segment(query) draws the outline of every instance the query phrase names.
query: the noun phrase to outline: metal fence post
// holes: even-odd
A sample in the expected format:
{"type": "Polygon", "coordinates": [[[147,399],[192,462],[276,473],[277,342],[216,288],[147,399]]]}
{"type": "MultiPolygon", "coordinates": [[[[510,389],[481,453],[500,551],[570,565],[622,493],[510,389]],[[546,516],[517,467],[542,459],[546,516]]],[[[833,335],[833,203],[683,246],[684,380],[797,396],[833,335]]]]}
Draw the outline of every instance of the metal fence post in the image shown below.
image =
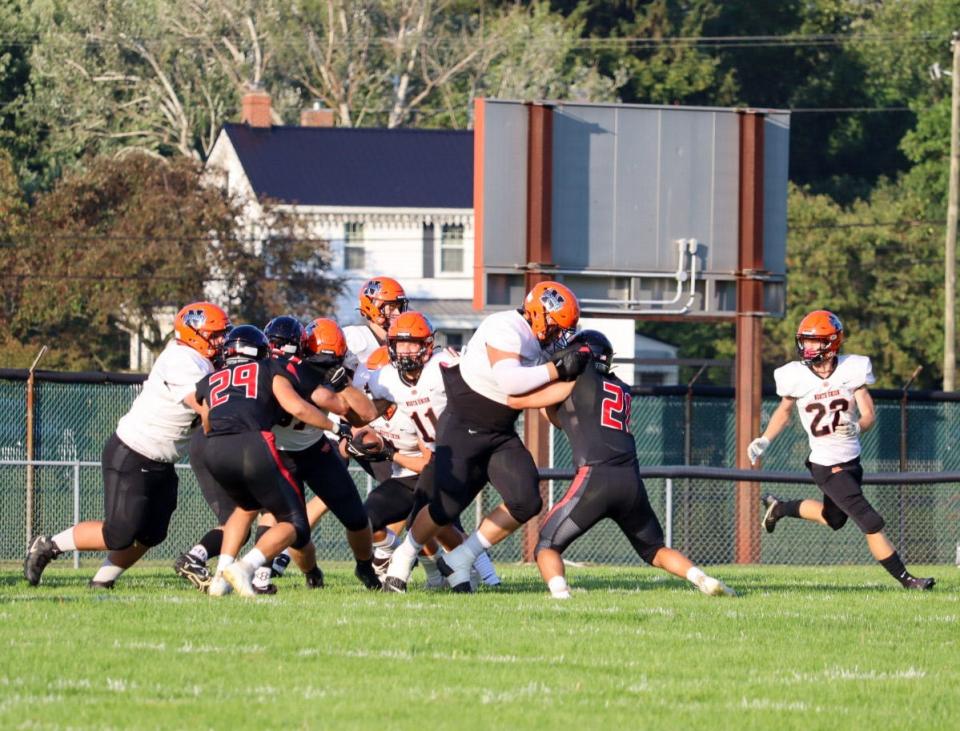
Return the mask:
{"type": "Polygon", "coordinates": [[[672,549],[673,499],[673,483],[672,478],[666,478],[665,483],[665,546],[672,549]]]}
{"type": "Polygon", "coordinates": [[[35,427],[34,423],[35,411],[34,395],[35,385],[35,368],[47,350],[47,346],[43,345],[29,369],[26,384],[26,457],[28,463],[26,467],[25,506],[25,522],[26,542],[28,546],[32,543],[33,533],[34,501],[34,466],[32,462],[34,458],[34,437],[35,427]]]}
{"type": "MultiPolygon", "coordinates": [[[[73,491],[74,503],[74,526],[80,522],[80,463],[78,459],[73,465],[74,469],[73,491]]],[[[78,550],[74,550],[73,555],[73,565],[75,569],[79,569],[79,557],[80,555],[78,550]]]]}
{"type": "MultiPolygon", "coordinates": [[[[693,386],[703,373],[706,367],[704,363],[687,384],[687,390],[685,398],[684,421],[684,465],[690,466],[692,461],[693,395],[693,386]]],[[[683,553],[688,554],[690,550],[690,481],[685,479],[683,491],[683,515],[682,519],[683,533],[683,553]]]]}

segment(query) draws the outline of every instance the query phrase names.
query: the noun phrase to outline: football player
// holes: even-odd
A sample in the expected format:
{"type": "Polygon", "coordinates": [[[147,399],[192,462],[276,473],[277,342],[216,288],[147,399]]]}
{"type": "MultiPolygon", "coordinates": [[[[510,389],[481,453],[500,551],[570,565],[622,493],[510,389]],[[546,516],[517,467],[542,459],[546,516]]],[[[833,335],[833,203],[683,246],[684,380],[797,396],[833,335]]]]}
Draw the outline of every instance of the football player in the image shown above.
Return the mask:
{"type": "Polygon", "coordinates": [[[276,440],[270,428],[285,414],[321,429],[329,429],[333,424],[323,412],[297,394],[295,369],[270,356],[269,344],[263,332],[249,324],[232,329],[223,341],[223,368],[205,377],[196,386],[196,400],[200,404],[205,434],[201,456],[210,475],[237,505],[224,525],[221,551],[217,571],[209,587],[210,595],[221,596],[231,587],[243,596],[254,596],[252,582],[253,572],[290,545],[299,548],[309,543],[310,533],[301,486],[284,464],[276,448],[276,440]],[[233,560],[249,534],[251,523],[262,509],[276,516],[277,523],[261,536],[254,547],[240,560],[233,560]]]}
{"type": "Polygon", "coordinates": [[[364,364],[376,349],[386,344],[387,333],[393,320],[408,309],[409,304],[404,290],[398,281],[390,277],[378,276],[369,280],[362,285],[359,295],[358,308],[367,324],[344,327],[344,333],[349,351],[357,357],[360,364],[364,364]]]}
{"type": "MultiPolygon", "coordinates": [[[[387,337],[388,364],[370,371],[367,387],[372,398],[391,405],[393,412],[377,431],[386,439],[384,456],[393,462],[393,475],[369,494],[366,505],[382,559],[388,559],[393,541],[387,526],[410,517],[412,509],[422,507],[433,490],[434,467],[430,464],[436,437],[436,426],[447,404],[441,369],[452,366],[458,358],[452,350],[434,351],[435,331],[427,316],[408,310],[392,321],[387,337]]],[[[487,585],[498,585],[500,581],[486,552],[481,552],[474,564],[481,578],[487,585]]],[[[428,585],[443,584],[434,564],[435,549],[429,542],[421,553],[421,563],[428,575],[428,585]]],[[[436,536],[445,549],[451,550],[462,543],[464,536],[457,525],[442,527],[436,536]]],[[[355,451],[353,456],[377,456],[355,451]]]]}
{"type": "Polygon", "coordinates": [[[384,583],[384,591],[404,592],[413,563],[423,544],[436,535],[439,528],[453,522],[489,480],[504,500],[488,514],[468,540],[437,561],[453,590],[471,592],[470,571],[478,555],[498,543],[540,512],[542,505],[537,468],[529,451],[525,447],[513,427],[520,412],[507,404],[509,396],[523,394],[556,380],[573,380],[585,368],[590,357],[589,348],[571,349],[555,355],[553,350],[565,347],[579,320],[579,305],[573,292],[560,283],[547,281],[535,285],[520,308],[487,316],[468,343],[459,363],[442,370],[448,404],[438,425],[435,458],[435,488],[429,504],[419,511],[404,541],[394,553],[384,583]]]}
{"type": "Polygon", "coordinates": [[[151,547],[165,540],[170,518],[176,507],[178,480],[174,465],[181,458],[196,424],[199,407],[194,396],[195,383],[213,371],[213,362],[230,323],[225,311],[211,302],[194,302],[178,311],[174,321],[174,338],[156,360],[140,394],[105,445],[102,458],[105,516],[102,521],[84,521],[51,537],[40,535],[30,545],[24,564],[24,575],[31,585],[37,585],[47,564],[66,550],[110,551],[90,583],[93,588],[112,588],[116,579],[151,547]]]}
{"type": "Polygon", "coordinates": [[[754,465],[789,422],[795,406],[810,445],[810,454],[806,464],[823,495],[823,500],[784,500],[769,494],[763,497],[764,508],[763,527],[771,534],[781,518],[789,517],[807,520],[840,530],[850,518],[864,534],[871,554],[906,589],[927,590],[934,586],[935,579],[912,577],[883,531],[885,522],[865,497],[861,489],[863,470],[860,461],[861,446],[859,436],[875,424],[875,408],[867,387],[874,382],[870,358],[865,356],[839,354],[845,335],[841,320],[830,311],[818,310],[805,315],[796,333],[796,346],[799,359],[776,369],[774,376],[781,401],[761,435],[750,443],[746,454],[754,465]]]}
{"type": "Polygon", "coordinates": [[[598,331],[585,330],[573,337],[572,346],[587,345],[593,357],[592,363],[575,381],[555,382],[529,394],[509,397],[508,404],[514,408],[542,408],[553,424],[564,431],[572,448],[577,472],[567,492],[543,520],[535,553],[540,572],[554,598],[567,599],[571,597],[561,556],[565,549],[602,519],[609,518],[615,522],[645,562],[689,581],[705,594],[716,596],[735,594],[720,581],[707,575],[680,552],[665,546],[661,525],[651,507],[639,471],[634,437],[630,429],[631,397],[629,386],[611,373],[613,350],[608,338],[598,331]]]}

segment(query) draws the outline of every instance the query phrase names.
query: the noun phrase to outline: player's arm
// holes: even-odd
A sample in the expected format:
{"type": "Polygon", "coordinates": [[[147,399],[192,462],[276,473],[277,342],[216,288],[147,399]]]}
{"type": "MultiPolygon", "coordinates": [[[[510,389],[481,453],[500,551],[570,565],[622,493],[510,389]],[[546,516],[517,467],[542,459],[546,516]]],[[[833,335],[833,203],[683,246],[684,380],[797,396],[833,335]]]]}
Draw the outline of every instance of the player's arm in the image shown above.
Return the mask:
{"type": "Polygon", "coordinates": [[[860,416],[859,421],[859,431],[862,433],[873,427],[876,421],[876,413],[873,399],[868,390],[865,386],[862,386],[855,391],[854,396],[860,416]]]}
{"type": "Polygon", "coordinates": [[[568,348],[555,355],[551,361],[537,366],[521,366],[519,353],[499,349],[487,344],[486,349],[492,372],[501,388],[509,395],[525,394],[558,379],[562,381],[572,381],[585,369],[590,357],[590,349],[568,348]]]}
{"type": "Polygon", "coordinates": [[[393,462],[401,466],[420,474],[432,458],[433,452],[422,440],[418,438],[418,447],[420,450],[420,454],[415,456],[401,454],[398,450],[392,457],[393,462]]]}
{"type": "Polygon", "coordinates": [[[520,395],[513,395],[508,397],[508,406],[515,409],[532,409],[543,408],[561,403],[569,397],[575,385],[575,381],[555,381],[528,393],[520,395]]]}
{"type": "Polygon", "coordinates": [[[305,400],[297,393],[293,385],[285,376],[275,375],[272,380],[272,387],[273,393],[282,408],[294,418],[323,430],[330,431],[335,431],[337,427],[319,408],[305,400]]]}
{"type": "Polygon", "coordinates": [[[790,421],[796,399],[785,395],[774,412],[761,436],[755,439],[748,445],[747,454],[751,464],[755,464],[759,458],[769,446],[772,440],[778,436],[790,421]]]}
{"type": "Polygon", "coordinates": [[[360,390],[350,384],[338,394],[348,407],[344,415],[353,426],[362,426],[379,417],[379,412],[376,404],[360,390]]]}

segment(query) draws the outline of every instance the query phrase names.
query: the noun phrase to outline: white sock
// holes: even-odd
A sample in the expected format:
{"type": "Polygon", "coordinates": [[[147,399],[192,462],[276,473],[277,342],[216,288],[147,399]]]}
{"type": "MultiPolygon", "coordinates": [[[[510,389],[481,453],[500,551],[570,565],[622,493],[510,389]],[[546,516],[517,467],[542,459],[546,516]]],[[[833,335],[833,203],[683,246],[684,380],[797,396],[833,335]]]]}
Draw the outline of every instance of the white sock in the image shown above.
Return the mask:
{"type": "Polygon", "coordinates": [[[125,569],[113,564],[109,559],[105,559],[103,563],[94,576],[92,581],[99,582],[108,582],[116,580],[124,571],[125,569]]]}
{"type": "Polygon", "coordinates": [[[394,544],[398,536],[392,531],[386,528],[386,536],[381,540],[373,542],[374,549],[378,548],[389,549],[391,553],[395,547],[394,544]]]}
{"type": "Polygon", "coordinates": [[[442,583],[443,579],[437,567],[436,558],[435,556],[429,556],[419,555],[419,561],[424,570],[428,584],[442,583]]]}
{"type": "Polygon", "coordinates": [[[207,548],[201,544],[197,544],[190,549],[188,553],[200,561],[204,563],[209,559],[207,548]]]}
{"type": "Polygon", "coordinates": [[[478,531],[474,531],[463,543],[461,549],[470,555],[471,563],[483,552],[493,545],[478,531]]]}
{"type": "Polygon", "coordinates": [[[547,582],[552,596],[559,598],[570,598],[570,590],[564,576],[559,575],[553,577],[547,582]]]}
{"type": "Polygon", "coordinates": [[[399,547],[395,550],[388,568],[387,575],[400,579],[405,582],[408,581],[414,562],[423,546],[413,538],[412,533],[408,531],[407,535],[399,547]]]}
{"type": "Polygon", "coordinates": [[[235,557],[230,555],[224,554],[221,553],[218,559],[216,574],[220,574],[231,564],[235,561],[235,557]]]}
{"type": "Polygon", "coordinates": [[[686,576],[687,580],[699,587],[702,581],[706,578],[706,574],[702,570],[695,566],[691,566],[691,568],[687,571],[686,576]]]}
{"type": "Polygon", "coordinates": [[[76,550],[76,544],[73,535],[73,527],[71,527],[53,536],[52,541],[60,551],[69,551],[76,550]]]}
{"type": "Polygon", "coordinates": [[[245,555],[242,561],[251,567],[255,570],[266,564],[266,558],[260,550],[254,547],[245,555]]]}
{"type": "Polygon", "coordinates": [[[485,550],[477,556],[474,562],[474,567],[477,571],[485,584],[499,584],[500,580],[492,561],[485,550]]]}

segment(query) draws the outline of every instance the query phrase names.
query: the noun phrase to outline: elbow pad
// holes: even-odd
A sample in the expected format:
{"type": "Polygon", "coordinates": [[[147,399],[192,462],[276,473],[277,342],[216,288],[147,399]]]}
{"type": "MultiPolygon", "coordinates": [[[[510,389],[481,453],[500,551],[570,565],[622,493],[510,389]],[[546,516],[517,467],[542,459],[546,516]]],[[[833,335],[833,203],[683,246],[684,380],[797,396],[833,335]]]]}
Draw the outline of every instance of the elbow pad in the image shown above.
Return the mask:
{"type": "Polygon", "coordinates": [[[547,364],[528,367],[521,366],[518,360],[512,359],[503,359],[492,366],[492,373],[498,384],[507,395],[517,395],[529,392],[550,382],[551,378],[547,364]]]}

